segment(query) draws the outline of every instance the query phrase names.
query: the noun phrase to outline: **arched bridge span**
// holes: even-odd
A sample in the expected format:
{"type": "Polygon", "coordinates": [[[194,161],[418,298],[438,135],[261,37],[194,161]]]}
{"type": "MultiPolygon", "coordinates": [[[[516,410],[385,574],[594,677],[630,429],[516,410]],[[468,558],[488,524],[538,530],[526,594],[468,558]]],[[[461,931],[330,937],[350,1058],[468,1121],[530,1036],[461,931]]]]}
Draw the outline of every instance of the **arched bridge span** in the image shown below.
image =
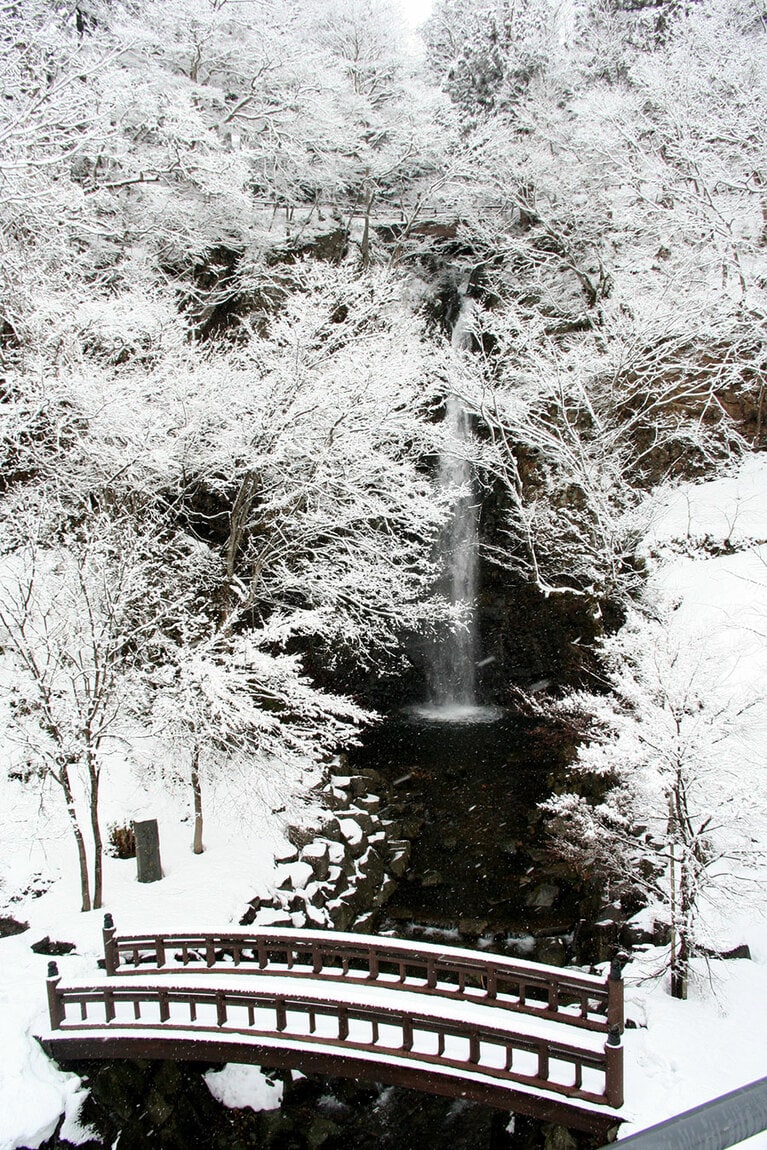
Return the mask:
{"type": "Polygon", "coordinates": [[[48,980],[50,1030],[40,1041],[59,1060],[99,1058],[167,1058],[209,1062],[242,1062],[378,1081],[473,1100],[606,1136],[619,1120],[623,1097],[622,1067],[623,987],[619,965],[613,964],[609,979],[485,953],[357,934],[295,930],[261,931],[250,934],[159,934],[118,937],[108,915],[104,931],[105,975],[88,985],[64,986],[53,963],[48,980]]]}

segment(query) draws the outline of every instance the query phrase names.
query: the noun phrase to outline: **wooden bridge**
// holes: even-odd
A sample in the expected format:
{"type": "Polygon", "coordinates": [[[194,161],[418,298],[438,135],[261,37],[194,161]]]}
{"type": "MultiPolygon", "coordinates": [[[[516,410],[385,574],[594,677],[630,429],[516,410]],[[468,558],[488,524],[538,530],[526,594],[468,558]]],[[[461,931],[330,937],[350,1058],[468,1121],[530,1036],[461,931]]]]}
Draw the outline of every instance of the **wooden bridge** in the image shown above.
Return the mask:
{"type": "Polygon", "coordinates": [[[608,979],[490,954],[378,937],[322,931],[281,930],[242,934],[178,934],[117,937],[109,914],[104,927],[104,976],[85,986],[62,986],[56,963],[50,963],[48,985],[50,1031],[39,1040],[56,1059],[128,1058],[179,1059],[210,1063],[241,1062],[378,1081],[475,1101],[589,1131],[603,1138],[619,1121],[623,1098],[623,986],[619,964],[614,963],[608,979]]]}

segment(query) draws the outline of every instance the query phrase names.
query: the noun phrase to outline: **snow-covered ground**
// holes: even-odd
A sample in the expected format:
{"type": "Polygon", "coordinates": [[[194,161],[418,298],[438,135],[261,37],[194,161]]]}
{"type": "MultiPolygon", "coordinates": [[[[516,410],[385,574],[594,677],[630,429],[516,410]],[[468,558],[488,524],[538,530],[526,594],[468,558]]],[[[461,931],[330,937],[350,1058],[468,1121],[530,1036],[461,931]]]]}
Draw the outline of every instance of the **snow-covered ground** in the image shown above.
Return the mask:
{"type": "MultiPolygon", "coordinates": [[[[0,912],[30,923],[29,932],[0,940],[0,1150],[39,1146],[66,1112],[65,1136],[75,1143],[82,1136],[76,1120],[82,1093],[76,1076],[59,1072],[45,1057],[32,1036],[45,1021],[46,956],[32,954],[29,945],[44,936],[76,944],[75,952],[58,960],[65,981],[91,978],[101,951],[102,911],[80,914],[76,866],[66,829],[56,813],[40,814],[38,799],[20,796],[18,784],[0,782],[3,817],[0,829],[0,912]],[[12,896],[27,886],[32,890],[18,899],[12,896]]],[[[752,959],[701,963],[687,1002],[672,1001],[656,971],[663,955],[651,948],[626,968],[627,1017],[638,1025],[626,1031],[626,1115],[623,1136],[767,1074],[767,1030],[761,1022],[761,1003],[767,1000],[767,925],[756,898],[720,909],[710,927],[720,946],[750,945],[752,959]]],[[[679,604],[669,625],[687,636],[698,636],[706,651],[718,653],[722,676],[734,687],[757,698],[767,680],[767,456],[750,456],[735,474],[696,487],[684,486],[657,504],[646,546],[653,586],[679,604]]],[[[126,771],[123,787],[109,787],[113,805],[103,820],[158,816],[165,878],[156,884],[138,885],[133,860],[106,859],[105,902],[121,933],[177,929],[211,930],[235,927],[247,901],[272,882],[274,847],[284,845],[284,815],[272,816],[263,801],[239,815],[225,795],[208,810],[205,854],[196,857],[190,851],[191,823],[179,821],[179,807],[160,792],[148,791],[126,771]]],[[[229,1105],[272,1106],[276,1095],[253,1068],[231,1068],[221,1076],[211,1075],[209,1085],[216,1096],[229,1105]]],[[[744,755],[743,770],[760,771],[767,756],[767,702],[758,701],[755,729],[763,740],[744,755]]],[[[750,823],[767,847],[767,812],[750,811],[750,823]]],[[[767,1148],[767,1132],[743,1145],[767,1148]]]]}
{"type": "MultiPolygon", "coordinates": [[[[55,812],[43,820],[51,839],[46,845],[35,828],[36,801],[19,799],[17,787],[0,786],[0,805],[7,815],[0,828],[0,847],[5,885],[0,890],[0,913],[31,924],[27,932],[0,940],[0,1148],[36,1147],[54,1130],[61,1113],[67,1114],[63,1135],[75,1143],[79,1141],[76,1117],[82,1097],[76,1076],[59,1072],[41,1051],[33,1036],[46,1023],[45,988],[48,957],[31,953],[30,944],[44,938],[76,944],[74,953],[57,958],[63,980],[88,980],[97,973],[96,962],[103,952],[102,929],[104,910],[112,911],[120,933],[138,933],[154,929],[222,930],[235,928],[250,898],[271,890],[275,848],[285,847],[284,815],[273,816],[262,801],[235,812],[225,793],[212,799],[205,832],[206,852],[196,857],[191,850],[192,824],[178,819],[184,805],[156,790],[147,790],[125,767],[122,785],[110,785],[110,807],[104,818],[158,817],[164,878],[153,885],[136,882],[136,860],[105,859],[105,909],[85,914],[81,913],[75,853],[55,812]],[[9,894],[30,884],[33,892],[11,901],[9,894]],[[43,894],[47,875],[56,879],[43,894]],[[23,816],[29,819],[25,838],[23,816]]],[[[235,1070],[212,1082],[213,1094],[245,1104],[248,1097],[258,1109],[271,1091],[260,1076],[235,1070]]]]}
{"type": "MultiPolygon", "coordinates": [[[[678,637],[700,645],[701,661],[716,661],[721,685],[739,697],[755,699],[740,763],[743,772],[767,771],[767,455],[751,455],[733,474],[698,486],[684,485],[656,503],[645,549],[652,567],[651,588],[677,605],[668,624],[678,637]]],[[[626,1033],[626,1097],[631,1119],[622,1129],[622,1137],[767,1074],[767,1031],[761,1022],[762,1004],[767,998],[767,871],[763,871],[764,894],[734,899],[707,924],[718,946],[728,949],[747,942],[752,960],[696,961],[697,978],[691,984],[687,1003],[669,998],[664,980],[653,976],[663,956],[653,949],[627,967],[627,1016],[640,1026],[626,1033]]],[[[744,810],[741,815],[762,847],[767,847],[767,810],[744,810]]],[[[767,1147],[767,1132],[742,1144],[749,1147],[767,1147]]],[[[754,778],[754,793],[764,790],[754,778]]]]}

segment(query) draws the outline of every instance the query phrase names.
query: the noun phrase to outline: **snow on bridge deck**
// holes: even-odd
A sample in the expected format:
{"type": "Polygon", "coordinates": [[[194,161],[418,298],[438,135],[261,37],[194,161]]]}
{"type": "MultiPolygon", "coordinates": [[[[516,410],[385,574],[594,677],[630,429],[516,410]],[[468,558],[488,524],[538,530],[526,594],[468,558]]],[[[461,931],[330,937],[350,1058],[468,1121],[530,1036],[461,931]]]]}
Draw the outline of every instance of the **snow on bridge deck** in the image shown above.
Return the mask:
{"type": "Polygon", "coordinates": [[[86,986],[62,987],[55,968],[48,983],[51,1029],[40,1038],[46,1049],[60,1058],[121,1057],[181,1058],[208,1061],[246,1061],[377,1080],[480,1101],[589,1130],[602,1136],[622,1118],[622,1050],[617,1025],[608,1032],[608,1017],[593,1017],[587,1008],[601,994],[606,1009],[616,993],[595,977],[451,948],[420,946],[374,937],[293,931],[221,936],[152,936],[117,939],[111,926],[105,932],[106,967],[111,972],[86,986]],[[492,972],[490,985],[466,987],[466,973],[492,972]],[[518,995],[498,991],[498,981],[517,979],[518,995]],[[530,1004],[525,988],[555,988],[530,1004]],[[382,969],[394,955],[407,964],[398,973],[382,969]],[[124,955],[136,958],[132,973],[122,978],[124,955]],[[457,982],[437,980],[437,972],[462,973],[457,982]],[[428,966],[425,978],[408,976],[407,969],[428,966]],[[341,956],[341,966],[326,966],[327,959],[341,956]]]}

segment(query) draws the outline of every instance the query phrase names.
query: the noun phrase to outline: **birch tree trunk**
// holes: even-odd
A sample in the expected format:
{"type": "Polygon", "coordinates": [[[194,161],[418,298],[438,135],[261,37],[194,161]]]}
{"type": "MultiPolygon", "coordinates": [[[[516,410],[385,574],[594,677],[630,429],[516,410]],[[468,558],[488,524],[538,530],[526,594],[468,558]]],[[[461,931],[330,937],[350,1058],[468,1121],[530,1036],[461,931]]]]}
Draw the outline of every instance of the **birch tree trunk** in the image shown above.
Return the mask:
{"type": "Polygon", "coordinates": [[[201,785],[199,770],[199,745],[196,743],[192,754],[190,778],[193,793],[194,811],[193,853],[200,855],[204,851],[203,840],[203,819],[201,785]]]}

